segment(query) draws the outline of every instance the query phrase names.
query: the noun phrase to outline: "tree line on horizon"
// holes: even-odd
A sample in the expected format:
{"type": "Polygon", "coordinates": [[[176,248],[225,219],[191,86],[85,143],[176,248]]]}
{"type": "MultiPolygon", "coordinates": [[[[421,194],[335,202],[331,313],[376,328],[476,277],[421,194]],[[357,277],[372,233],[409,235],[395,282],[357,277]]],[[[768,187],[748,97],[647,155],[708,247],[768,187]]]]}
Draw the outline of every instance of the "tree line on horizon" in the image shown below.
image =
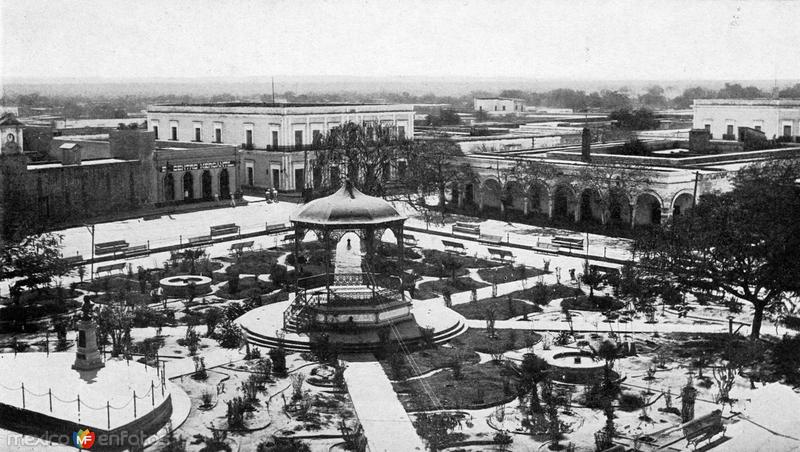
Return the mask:
{"type": "MultiPolygon", "coordinates": [[[[417,95],[406,92],[379,92],[367,93],[352,91],[296,93],[292,91],[285,91],[274,96],[278,101],[296,103],[334,103],[338,102],[367,103],[381,102],[409,104],[448,104],[453,110],[472,111],[474,97],[487,97],[494,96],[519,98],[525,100],[528,105],[553,108],[567,108],[577,111],[610,111],[635,108],[664,109],[668,108],[683,109],[690,108],[694,99],[765,98],[771,97],[772,93],[751,85],[746,87],[738,83],[728,83],[718,90],[697,86],[685,89],[680,95],[670,98],[664,88],[658,85],[651,85],[643,94],[637,94],[625,87],[614,90],[587,91],[564,88],[543,91],[505,90],[498,92],[475,91],[459,96],[440,96],[432,93],[417,95]]],[[[175,95],[73,96],[53,96],[36,93],[11,93],[7,91],[0,99],[0,105],[20,107],[20,116],[29,116],[49,109],[49,114],[57,114],[71,119],[92,118],[100,119],[125,118],[130,114],[144,111],[150,104],[169,103],[232,102],[237,101],[272,102],[273,94],[267,93],[257,96],[241,97],[226,93],[211,95],[175,95]]],[[[780,98],[800,98],[800,82],[776,92],[780,98]]]]}

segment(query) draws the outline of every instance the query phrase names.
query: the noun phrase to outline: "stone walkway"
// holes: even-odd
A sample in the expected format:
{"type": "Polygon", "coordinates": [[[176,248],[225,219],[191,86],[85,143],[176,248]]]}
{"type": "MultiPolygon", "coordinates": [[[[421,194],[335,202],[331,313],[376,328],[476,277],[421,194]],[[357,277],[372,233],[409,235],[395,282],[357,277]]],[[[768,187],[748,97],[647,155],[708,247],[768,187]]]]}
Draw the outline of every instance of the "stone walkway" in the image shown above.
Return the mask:
{"type": "Polygon", "coordinates": [[[342,357],[348,364],[344,375],[355,410],[367,438],[369,451],[373,452],[426,450],[423,440],[418,436],[407,413],[398,399],[389,380],[381,366],[372,355],[348,355],[342,357]]]}

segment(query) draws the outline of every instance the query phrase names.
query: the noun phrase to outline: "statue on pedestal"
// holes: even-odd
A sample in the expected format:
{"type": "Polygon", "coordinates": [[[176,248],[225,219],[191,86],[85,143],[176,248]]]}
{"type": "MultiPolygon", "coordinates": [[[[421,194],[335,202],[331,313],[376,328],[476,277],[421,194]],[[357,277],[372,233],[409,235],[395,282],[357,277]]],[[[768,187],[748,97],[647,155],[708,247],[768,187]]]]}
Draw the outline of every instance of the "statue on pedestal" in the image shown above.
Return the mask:
{"type": "Polygon", "coordinates": [[[82,308],[82,314],[78,324],[78,341],[75,362],[71,368],[81,371],[94,370],[105,367],[97,345],[97,326],[93,316],[92,304],[90,299],[85,298],[82,308]]]}

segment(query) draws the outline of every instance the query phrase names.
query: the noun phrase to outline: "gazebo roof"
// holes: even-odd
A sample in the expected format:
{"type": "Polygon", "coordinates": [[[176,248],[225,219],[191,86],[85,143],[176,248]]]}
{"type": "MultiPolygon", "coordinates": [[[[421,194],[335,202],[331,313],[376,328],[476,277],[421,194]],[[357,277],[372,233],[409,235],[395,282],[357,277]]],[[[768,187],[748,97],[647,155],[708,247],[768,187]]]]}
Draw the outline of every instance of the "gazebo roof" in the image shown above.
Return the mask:
{"type": "Polygon", "coordinates": [[[407,218],[399,213],[390,203],[380,198],[366,195],[361,192],[348,181],[336,192],[326,197],[314,200],[303,205],[290,216],[290,222],[336,227],[342,227],[362,225],[372,225],[403,221],[407,218]]]}

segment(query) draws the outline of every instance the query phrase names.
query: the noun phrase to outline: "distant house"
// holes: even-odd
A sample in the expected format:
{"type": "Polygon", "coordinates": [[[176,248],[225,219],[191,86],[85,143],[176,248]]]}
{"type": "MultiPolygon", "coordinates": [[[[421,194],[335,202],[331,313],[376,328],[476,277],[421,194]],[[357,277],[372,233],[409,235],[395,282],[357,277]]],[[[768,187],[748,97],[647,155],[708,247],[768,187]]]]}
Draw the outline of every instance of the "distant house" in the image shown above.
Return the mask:
{"type": "Polygon", "coordinates": [[[793,141],[800,135],[800,99],[695,99],[693,106],[693,129],[705,129],[711,133],[713,139],[734,140],[740,140],[738,127],[748,127],[764,133],[767,138],[781,138],[793,141]]]}
{"type": "Polygon", "coordinates": [[[498,97],[481,97],[477,98],[474,98],[474,111],[484,111],[491,115],[514,114],[522,114],[526,111],[525,101],[521,99],[498,97]]]}

